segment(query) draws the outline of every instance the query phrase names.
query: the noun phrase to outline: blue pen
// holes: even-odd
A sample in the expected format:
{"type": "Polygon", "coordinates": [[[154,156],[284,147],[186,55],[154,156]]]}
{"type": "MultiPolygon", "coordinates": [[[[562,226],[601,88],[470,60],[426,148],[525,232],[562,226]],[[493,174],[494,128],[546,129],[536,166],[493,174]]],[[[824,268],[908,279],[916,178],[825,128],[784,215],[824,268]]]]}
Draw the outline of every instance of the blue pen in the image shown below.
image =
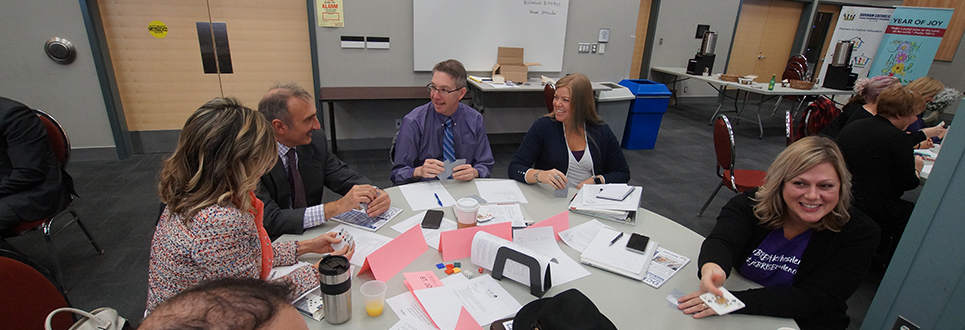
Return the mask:
{"type": "Polygon", "coordinates": [[[434,193],[434,195],[440,207],[443,207],[443,204],[437,193],[434,193]]]}

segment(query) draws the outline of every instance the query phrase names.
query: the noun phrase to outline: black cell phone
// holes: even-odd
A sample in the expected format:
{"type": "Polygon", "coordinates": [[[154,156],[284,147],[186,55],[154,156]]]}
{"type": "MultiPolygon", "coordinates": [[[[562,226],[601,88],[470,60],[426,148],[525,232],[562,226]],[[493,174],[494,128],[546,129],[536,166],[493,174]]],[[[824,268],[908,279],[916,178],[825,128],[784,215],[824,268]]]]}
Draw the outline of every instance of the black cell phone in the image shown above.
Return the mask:
{"type": "Polygon", "coordinates": [[[422,221],[421,226],[422,228],[431,229],[440,229],[441,221],[443,217],[444,213],[443,211],[435,210],[427,210],[427,211],[422,221]]]}
{"type": "Polygon", "coordinates": [[[643,254],[646,253],[646,249],[650,238],[648,236],[642,235],[636,233],[632,233],[627,243],[626,248],[631,251],[643,254]]]}

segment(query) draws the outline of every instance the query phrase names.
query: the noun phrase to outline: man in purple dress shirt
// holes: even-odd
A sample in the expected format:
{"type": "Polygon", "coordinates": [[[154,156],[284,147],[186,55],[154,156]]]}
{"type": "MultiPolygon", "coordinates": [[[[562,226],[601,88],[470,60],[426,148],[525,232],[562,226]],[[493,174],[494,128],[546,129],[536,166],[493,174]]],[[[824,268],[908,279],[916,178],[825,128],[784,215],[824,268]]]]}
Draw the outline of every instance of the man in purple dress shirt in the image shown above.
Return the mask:
{"type": "Polygon", "coordinates": [[[477,177],[489,177],[494,161],[481,114],[460,101],[467,92],[467,75],[464,67],[459,61],[451,59],[435,64],[431,83],[426,86],[430,94],[431,102],[414,109],[404,117],[395,147],[390,181],[397,185],[424,180],[434,179],[444,171],[444,162],[447,158],[465,159],[466,163],[453,168],[452,179],[467,181],[477,177]]]}

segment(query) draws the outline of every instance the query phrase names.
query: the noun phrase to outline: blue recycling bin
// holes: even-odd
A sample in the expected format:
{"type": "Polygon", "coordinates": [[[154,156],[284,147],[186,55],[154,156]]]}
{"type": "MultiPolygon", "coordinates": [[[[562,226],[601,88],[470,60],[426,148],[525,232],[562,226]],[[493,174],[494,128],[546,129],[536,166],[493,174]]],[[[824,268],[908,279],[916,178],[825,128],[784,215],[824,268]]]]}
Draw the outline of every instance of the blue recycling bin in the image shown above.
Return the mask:
{"type": "Polygon", "coordinates": [[[635,96],[631,103],[626,126],[622,139],[622,147],[629,150],[648,149],[654,148],[663,114],[667,111],[671,94],[666,85],[645,79],[624,79],[618,83],[629,89],[635,96]]]}

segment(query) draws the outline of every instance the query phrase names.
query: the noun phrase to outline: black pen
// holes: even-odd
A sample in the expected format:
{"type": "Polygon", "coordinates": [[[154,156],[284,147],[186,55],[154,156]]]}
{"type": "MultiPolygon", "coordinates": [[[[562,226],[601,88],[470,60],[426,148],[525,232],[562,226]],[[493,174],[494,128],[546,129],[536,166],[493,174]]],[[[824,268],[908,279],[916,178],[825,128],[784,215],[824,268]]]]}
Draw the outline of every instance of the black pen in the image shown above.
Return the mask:
{"type": "Polygon", "coordinates": [[[624,234],[625,233],[621,232],[612,240],[611,241],[609,245],[611,246],[621,238],[624,234]]]}

